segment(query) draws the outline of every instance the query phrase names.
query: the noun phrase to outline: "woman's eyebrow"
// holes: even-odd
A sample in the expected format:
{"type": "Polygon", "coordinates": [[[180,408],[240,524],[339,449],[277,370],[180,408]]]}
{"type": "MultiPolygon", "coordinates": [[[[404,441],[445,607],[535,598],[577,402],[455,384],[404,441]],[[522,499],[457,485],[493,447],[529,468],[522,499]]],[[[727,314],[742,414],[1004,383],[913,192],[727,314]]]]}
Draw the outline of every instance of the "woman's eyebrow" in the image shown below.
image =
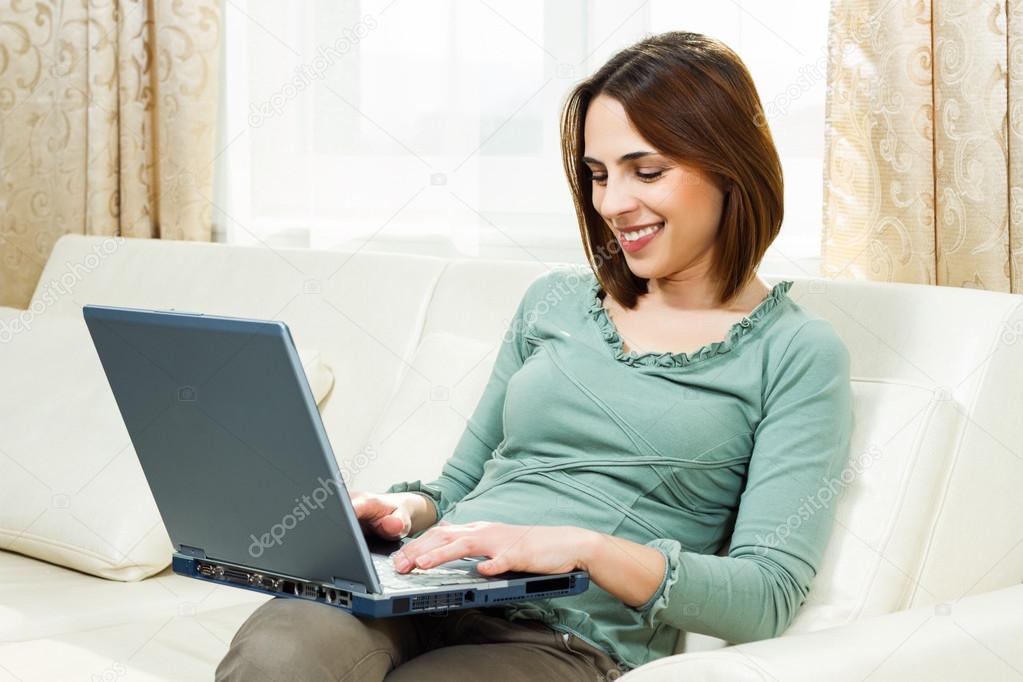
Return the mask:
{"type": "MultiPolygon", "coordinates": [[[[620,164],[624,162],[650,155],[656,155],[658,152],[648,151],[636,151],[625,154],[621,157],[618,162],[620,164]]],[[[583,156],[582,159],[585,162],[603,165],[603,162],[587,156],[583,156]]]]}

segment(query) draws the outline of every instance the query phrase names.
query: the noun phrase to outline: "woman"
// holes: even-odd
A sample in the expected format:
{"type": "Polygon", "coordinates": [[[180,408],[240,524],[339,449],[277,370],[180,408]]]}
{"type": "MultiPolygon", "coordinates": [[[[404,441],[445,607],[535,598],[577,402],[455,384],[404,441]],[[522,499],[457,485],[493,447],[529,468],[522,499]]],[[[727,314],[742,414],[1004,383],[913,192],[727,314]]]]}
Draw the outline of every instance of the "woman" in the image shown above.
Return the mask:
{"type": "Polygon", "coordinates": [[[454,452],[436,481],[397,483],[384,494],[353,494],[364,529],[387,538],[414,536],[394,557],[397,571],[422,570],[465,555],[493,557],[479,566],[480,573],[590,571],[591,587],[582,595],[442,614],[371,620],[303,600],[274,599],[261,606],[238,631],[216,679],[459,680],[607,679],[672,652],[680,629],[743,643],[783,633],[807,595],[834,523],[834,483],[847,461],[853,414],[847,349],[828,322],[803,310],[787,296],[791,280],[768,288],[755,269],[781,227],[782,171],[754,84],[739,57],[715,39],[675,31],[647,39],[621,52],[569,94],[562,121],[563,156],[591,269],[553,271],[529,286],[502,343],[489,382],[454,452]]]}

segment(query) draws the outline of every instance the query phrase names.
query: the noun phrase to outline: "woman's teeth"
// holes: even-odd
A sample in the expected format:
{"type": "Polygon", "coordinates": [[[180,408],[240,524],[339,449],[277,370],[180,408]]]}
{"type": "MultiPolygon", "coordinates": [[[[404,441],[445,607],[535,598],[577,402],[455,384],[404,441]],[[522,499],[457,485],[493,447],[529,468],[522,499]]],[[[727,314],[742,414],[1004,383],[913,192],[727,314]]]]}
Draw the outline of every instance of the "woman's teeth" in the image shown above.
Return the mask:
{"type": "Polygon", "coordinates": [[[663,227],[664,223],[662,223],[635,231],[625,232],[621,233],[621,239],[624,241],[635,241],[648,235],[652,234],[663,227]]]}

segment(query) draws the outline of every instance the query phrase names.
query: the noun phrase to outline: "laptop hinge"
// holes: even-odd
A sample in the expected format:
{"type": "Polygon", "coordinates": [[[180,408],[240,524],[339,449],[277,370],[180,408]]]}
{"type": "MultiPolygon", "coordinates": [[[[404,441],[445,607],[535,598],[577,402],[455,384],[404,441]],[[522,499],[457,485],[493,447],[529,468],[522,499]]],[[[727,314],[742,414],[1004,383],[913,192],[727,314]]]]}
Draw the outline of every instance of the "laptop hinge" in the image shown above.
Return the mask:
{"type": "Polygon", "coordinates": [[[208,557],[203,549],[190,546],[183,544],[179,544],[180,552],[192,557],[202,559],[207,559],[208,557]]]}
{"type": "Polygon", "coordinates": [[[332,577],[332,583],[337,587],[349,591],[366,593],[368,591],[362,583],[341,579],[336,577],[332,577]]]}

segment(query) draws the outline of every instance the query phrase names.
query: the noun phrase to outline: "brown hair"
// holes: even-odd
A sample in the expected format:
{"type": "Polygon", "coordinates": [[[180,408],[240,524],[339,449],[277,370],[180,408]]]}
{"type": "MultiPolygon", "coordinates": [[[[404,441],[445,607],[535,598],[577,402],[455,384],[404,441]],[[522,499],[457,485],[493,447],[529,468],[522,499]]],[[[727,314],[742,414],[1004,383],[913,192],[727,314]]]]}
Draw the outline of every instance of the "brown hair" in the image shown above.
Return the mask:
{"type": "Polygon", "coordinates": [[[636,130],[662,154],[703,171],[726,192],[717,239],[717,259],[713,272],[724,282],[718,293],[722,305],[730,301],[755,274],[759,262],[779,231],[783,216],[783,181],[780,161],[753,80],[739,56],[719,40],[695,33],[673,31],[651,36],[615,54],[601,69],[570,91],[561,116],[561,138],[563,161],[578,217],[581,237],[589,261],[604,290],[629,309],[635,306],[638,296],[647,292],[647,279],[633,275],[609,226],[593,205],[589,168],[582,162],[585,118],[590,102],[602,93],[620,102],[636,130]]]}

